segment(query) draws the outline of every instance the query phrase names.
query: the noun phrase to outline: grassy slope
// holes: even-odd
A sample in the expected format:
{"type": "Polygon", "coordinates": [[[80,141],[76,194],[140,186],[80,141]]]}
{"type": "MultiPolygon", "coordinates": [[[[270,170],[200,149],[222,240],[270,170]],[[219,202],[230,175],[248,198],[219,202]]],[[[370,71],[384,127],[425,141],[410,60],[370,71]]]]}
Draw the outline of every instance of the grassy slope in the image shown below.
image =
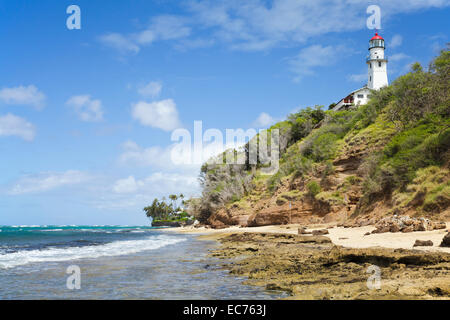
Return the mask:
{"type": "Polygon", "coordinates": [[[238,166],[231,171],[224,166],[205,169],[203,201],[210,204],[212,194],[216,202],[214,208],[208,207],[202,211],[207,217],[220,208],[250,209],[254,203],[275,198],[277,205],[303,199],[327,204],[331,206],[345,206],[350,204],[351,193],[356,194],[352,211],[354,217],[369,213],[381,204],[387,207],[386,213],[406,213],[416,215],[447,215],[450,202],[450,176],[449,171],[450,129],[449,76],[450,56],[448,50],[444,50],[431,64],[429,71],[424,71],[416,64],[413,71],[399,78],[388,87],[373,93],[369,103],[355,110],[335,112],[310,109],[290,116],[288,120],[279,123],[269,129],[280,128],[287,148],[283,145],[279,172],[272,176],[262,176],[258,168],[238,166]]]}

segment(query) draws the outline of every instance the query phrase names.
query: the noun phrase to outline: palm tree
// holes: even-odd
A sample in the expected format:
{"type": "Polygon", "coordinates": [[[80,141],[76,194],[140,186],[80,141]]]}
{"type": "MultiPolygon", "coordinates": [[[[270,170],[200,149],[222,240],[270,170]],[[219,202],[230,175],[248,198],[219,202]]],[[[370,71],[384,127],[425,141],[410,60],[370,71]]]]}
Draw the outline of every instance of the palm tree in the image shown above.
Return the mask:
{"type": "Polygon", "coordinates": [[[184,207],[185,202],[184,202],[183,198],[184,200],[184,195],[182,194],[180,194],[179,197],[181,200],[181,205],[184,207]]]}
{"type": "Polygon", "coordinates": [[[176,208],[176,202],[178,198],[178,196],[174,194],[170,194],[172,195],[169,195],[169,198],[172,202],[172,206],[175,212],[176,208]]]}

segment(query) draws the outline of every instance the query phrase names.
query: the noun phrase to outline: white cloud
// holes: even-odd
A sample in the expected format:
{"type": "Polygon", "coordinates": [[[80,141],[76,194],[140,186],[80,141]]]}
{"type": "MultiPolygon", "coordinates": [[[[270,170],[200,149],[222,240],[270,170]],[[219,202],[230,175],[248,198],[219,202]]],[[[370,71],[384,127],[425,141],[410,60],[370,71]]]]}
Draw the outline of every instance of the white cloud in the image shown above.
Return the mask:
{"type": "Polygon", "coordinates": [[[4,88],[0,90],[0,102],[11,105],[29,105],[33,106],[37,108],[42,108],[45,104],[45,99],[46,99],[45,95],[41,92],[33,85],[27,86],[21,86],[10,88],[4,88]]]}
{"type": "Polygon", "coordinates": [[[90,95],[80,95],[78,96],[74,96],[69,99],[65,104],[73,108],[75,112],[82,121],[91,122],[97,122],[103,120],[103,110],[102,103],[99,99],[93,100],[90,95]]]}
{"type": "Polygon", "coordinates": [[[254,125],[258,128],[263,128],[267,127],[275,123],[277,121],[273,117],[268,114],[264,112],[262,112],[258,117],[254,123],[254,125]]]}
{"type": "Polygon", "coordinates": [[[132,176],[124,179],[120,179],[115,182],[112,189],[114,193],[121,194],[137,194],[151,190],[157,191],[158,194],[165,193],[190,193],[194,189],[198,189],[199,185],[198,181],[197,174],[193,175],[176,173],[156,172],[145,178],[140,180],[139,180],[132,176]]]}
{"type": "Polygon", "coordinates": [[[343,47],[328,46],[316,45],[312,45],[302,49],[297,56],[289,60],[289,63],[293,72],[297,75],[295,79],[297,81],[301,80],[305,76],[314,74],[314,68],[319,67],[331,65],[336,61],[336,57],[341,53],[346,51],[343,47]]]}
{"type": "MultiPolygon", "coordinates": [[[[266,50],[276,47],[290,47],[305,43],[315,37],[327,34],[334,33],[338,36],[343,32],[361,30],[366,29],[366,8],[372,3],[367,0],[342,1],[330,0],[303,1],[297,0],[257,0],[241,1],[237,0],[221,1],[193,0],[183,4],[178,15],[167,15],[153,16],[148,26],[137,32],[126,34],[113,33],[102,37],[105,43],[111,45],[124,52],[138,52],[142,46],[151,44],[157,41],[173,41],[174,47],[182,50],[207,46],[218,43],[222,43],[232,49],[241,50],[266,50]]],[[[383,22],[398,14],[431,8],[438,8],[450,5],[450,0],[380,0],[376,3],[382,8],[383,22]]],[[[397,35],[394,45],[400,40],[397,35]]]]}
{"type": "Polygon", "coordinates": [[[133,118],[139,121],[142,125],[149,126],[161,129],[166,131],[170,131],[179,127],[180,126],[180,122],[175,102],[171,99],[164,100],[148,103],[144,101],[140,101],[132,106],[132,114],[133,118]]]}
{"type": "Polygon", "coordinates": [[[186,19],[182,17],[178,16],[170,15],[161,15],[153,18],[149,28],[146,29],[135,35],[136,41],[141,44],[148,44],[153,42],[157,40],[171,40],[175,39],[184,38],[190,35],[191,31],[190,27],[186,26],[186,19]]]}
{"type": "Polygon", "coordinates": [[[389,61],[392,62],[396,62],[402,60],[411,58],[409,56],[403,53],[396,53],[398,54],[394,54],[388,57],[389,61]]]}
{"type": "Polygon", "coordinates": [[[170,193],[192,193],[193,190],[197,190],[199,188],[198,177],[198,172],[194,174],[188,175],[186,174],[172,173],[156,172],[149,176],[144,180],[144,186],[152,186],[158,188],[162,188],[165,192],[170,193]]]}
{"type": "MultiPolygon", "coordinates": [[[[304,42],[313,37],[329,33],[360,30],[366,27],[366,9],[371,1],[345,1],[323,0],[308,1],[288,0],[276,0],[270,1],[260,0],[246,1],[244,5],[242,1],[209,1],[199,0],[190,2],[190,11],[194,13],[195,21],[203,28],[210,28],[214,31],[213,36],[218,39],[231,44],[232,48],[247,50],[264,50],[281,44],[291,45],[304,42]]],[[[398,13],[408,12],[433,7],[442,7],[450,5],[449,0],[430,0],[426,1],[410,0],[381,0],[376,3],[382,8],[383,22],[398,13]]]]}
{"type": "MultiPolygon", "coordinates": [[[[292,46],[304,43],[314,37],[330,33],[334,33],[366,29],[366,9],[372,2],[361,0],[347,1],[325,0],[306,1],[292,0],[252,0],[243,2],[237,0],[221,1],[191,0],[181,7],[186,10],[179,15],[162,15],[153,17],[148,27],[138,32],[125,35],[116,34],[110,42],[114,43],[117,48],[125,51],[138,52],[141,46],[164,40],[177,41],[176,47],[186,49],[191,46],[179,43],[189,44],[190,40],[198,44],[224,43],[233,49],[242,50],[266,50],[280,45],[285,46],[292,46]]],[[[380,0],[376,3],[382,8],[383,21],[386,21],[396,14],[432,8],[450,6],[450,0],[380,0]]]]}
{"type": "Polygon", "coordinates": [[[138,181],[133,177],[135,176],[130,176],[127,178],[118,180],[114,183],[113,188],[112,188],[115,193],[132,193],[136,192],[139,188],[139,187],[143,186],[143,185],[142,181],[138,181]]]}
{"type": "Polygon", "coordinates": [[[357,74],[353,74],[349,76],[349,79],[354,82],[360,82],[367,81],[368,77],[368,73],[366,71],[365,73],[357,74]]]}
{"type": "Polygon", "coordinates": [[[217,155],[230,148],[239,148],[246,142],[239,144],[234,142],[218,144],[211,141],[204,142],[201,150],[197,151],[201,153],[200,158],[196,163],[195,151],[193,141],[191,141],[191,145],[184,145],[183,142],[176,142],[166,147],[154,146],[145,148],[140,146],[133,141],[128,141],[122,144],[123,151],[118,158],[118,164],[124,166],[137,167],[148,167],[162,169],[166,171],[173,171],[185,173],[193,173],[198,174],[201,165],[212,157],[217,155]]]}
{"type": "Polygon", "coordinates": [[[156,81],[152,81],[145,85],[138,88],[138,93],[144,97],[148,97],[155,98],[159,96],[162,90],[162,85],[161,83],[156,81]]]}
{"type": "Polygon", "coordinates": [[[19,117],[12,114],[8,114],[4,116],[0,116],[0,136],[17,136],[27,141],[32,141],[35,136],[35,127],[30,123],[24,119],[19,117]]]}
{"type": "Polygon", "coordinates": [[[156,41],[163,41],[179,39],[188,37],[191,33],[191,28],[187,26],[187,19],[179,16],[169,15],[161,15],[153,18],[149,26],[143,30],[135,33],[125,35],[118,33],[109,33],[100,37],[101,42],[106,45],[116,49],[123,54],[129,53],[133,53],[135,54],[139,52],[142,45],[148,45],[156,41]]]}
{"type": "Polygon", "coordinates": [[[160,198],[169,194],[177,194],[182,193],[187,197],[198,195],[200,192],[200,186],[197,178],[198,172],[191,174],[186,174],[162,172],[155,172],[150,175],[142,179],[138,179],[133,176],[124,179],[120,179],[115,182],[111,193],[111,188],[95,198],[91,203],[96,207],[100,209],[111,209],[115,210],[132,209],[140,210],[145,206],[150,204],[155,197],[160,198]]]}
{"type": "Polygon", "coordinates": [[[393,36],[390,41],[388,47],[393,48],[400,46],[402,44],[403,38],[401,35],[397,34],[393,36]]]}
{"type": "Polygon", "coordinates": [[[166,167],[171,164],[170,157],[170,150],[155,146],[147,148],[143,148],[133,141],[127,141],[122,145],[123,153],[119,157],[119,163],[123,165],[144,166],[149,166],[166,167]]]}
{"type": "Polygon", "coordinates": [[[118,33],[110,33],[100,37],[100,41],[104,44],[111,47],[116,49],[120,52],[124,54],[125,53],[138,53],[140,50],[139,46],[125,36],[118,33]]]}
{"type": "Polygon", "coordinates": [[[46,172],[33,175],[27,175],[21,178],[14,184],[9,193],[13,195],[18,195],[32,193],[40,193],[44,192],[61,187],[66,186],[78,184],[85,182],[90,178],[88,174],[78,171],[73,170],[69,170],[65,172],[56,173],[46,172]]]}

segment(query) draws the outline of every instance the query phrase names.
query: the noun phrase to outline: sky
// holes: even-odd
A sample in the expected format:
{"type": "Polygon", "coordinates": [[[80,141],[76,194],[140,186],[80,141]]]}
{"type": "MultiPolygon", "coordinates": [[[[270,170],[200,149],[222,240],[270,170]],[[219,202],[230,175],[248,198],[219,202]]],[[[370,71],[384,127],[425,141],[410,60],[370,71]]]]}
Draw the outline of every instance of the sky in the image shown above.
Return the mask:
{"type": "MultiPolygon", "coordinates": [[[[187,197],[200,195],[198,179],[200,163],[176,163],[171,155],[176,142],[171,138],[174,130],[184,128],[194,136],[194,121],[201,121],[203,133],[206,129],[237,129],[264,128],[307,106],[330,105],[368,82],[365,60],[369,40],[375,32],[366,26],[368,5],[377,4],[381,10],[381,27],[379,32],[386,40],[389,82],[408,71],[411,63],[418,61],[425,65],[449,42],[450,0],[386,0],[380,1],[300,0],[156,1],[138,0],[57,0],[0,0],[0,225],[145,225],[149,223],[142,210],[153,198],[182,193],[187,197]],[[68,29],[67,21],[74,11],[65,12],[71,4],[80,7],[81,29],[68,29]]],[[[205,156],[213,154],[215,150],[205,150],[205,156]]]]}

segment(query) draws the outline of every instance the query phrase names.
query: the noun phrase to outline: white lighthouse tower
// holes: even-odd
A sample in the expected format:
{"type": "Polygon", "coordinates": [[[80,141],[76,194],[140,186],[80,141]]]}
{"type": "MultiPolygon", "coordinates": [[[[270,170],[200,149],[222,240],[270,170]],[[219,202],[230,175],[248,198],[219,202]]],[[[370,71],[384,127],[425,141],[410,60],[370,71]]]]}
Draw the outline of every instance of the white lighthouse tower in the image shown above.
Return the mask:
{"type": "Polygon", "coordinates": [[[385,42],[383,38],[376,33],[374,37],[372,37],[369,43],[369,54],[366,59],[366,62],[368,66],[368,81],[365,86],[352,92],[333,106],[329,106],[335,111],[344,110],[362,105],[367,104],[370,98],[371,90],[377,90],[388,85],[387,68],[387,58],[385,55],[385,42]]]}
{"type": "Polygon", "coordinates": [[[370,40],[369,45],[369,54],[366,60],[368,67],[368,88],[370,89],[377,90],[383,87],[388,85],[387,68],[387,63],[388,61],[385,55],[385,42],[383,38],[376,33],[374,37],[370,40]]]}

